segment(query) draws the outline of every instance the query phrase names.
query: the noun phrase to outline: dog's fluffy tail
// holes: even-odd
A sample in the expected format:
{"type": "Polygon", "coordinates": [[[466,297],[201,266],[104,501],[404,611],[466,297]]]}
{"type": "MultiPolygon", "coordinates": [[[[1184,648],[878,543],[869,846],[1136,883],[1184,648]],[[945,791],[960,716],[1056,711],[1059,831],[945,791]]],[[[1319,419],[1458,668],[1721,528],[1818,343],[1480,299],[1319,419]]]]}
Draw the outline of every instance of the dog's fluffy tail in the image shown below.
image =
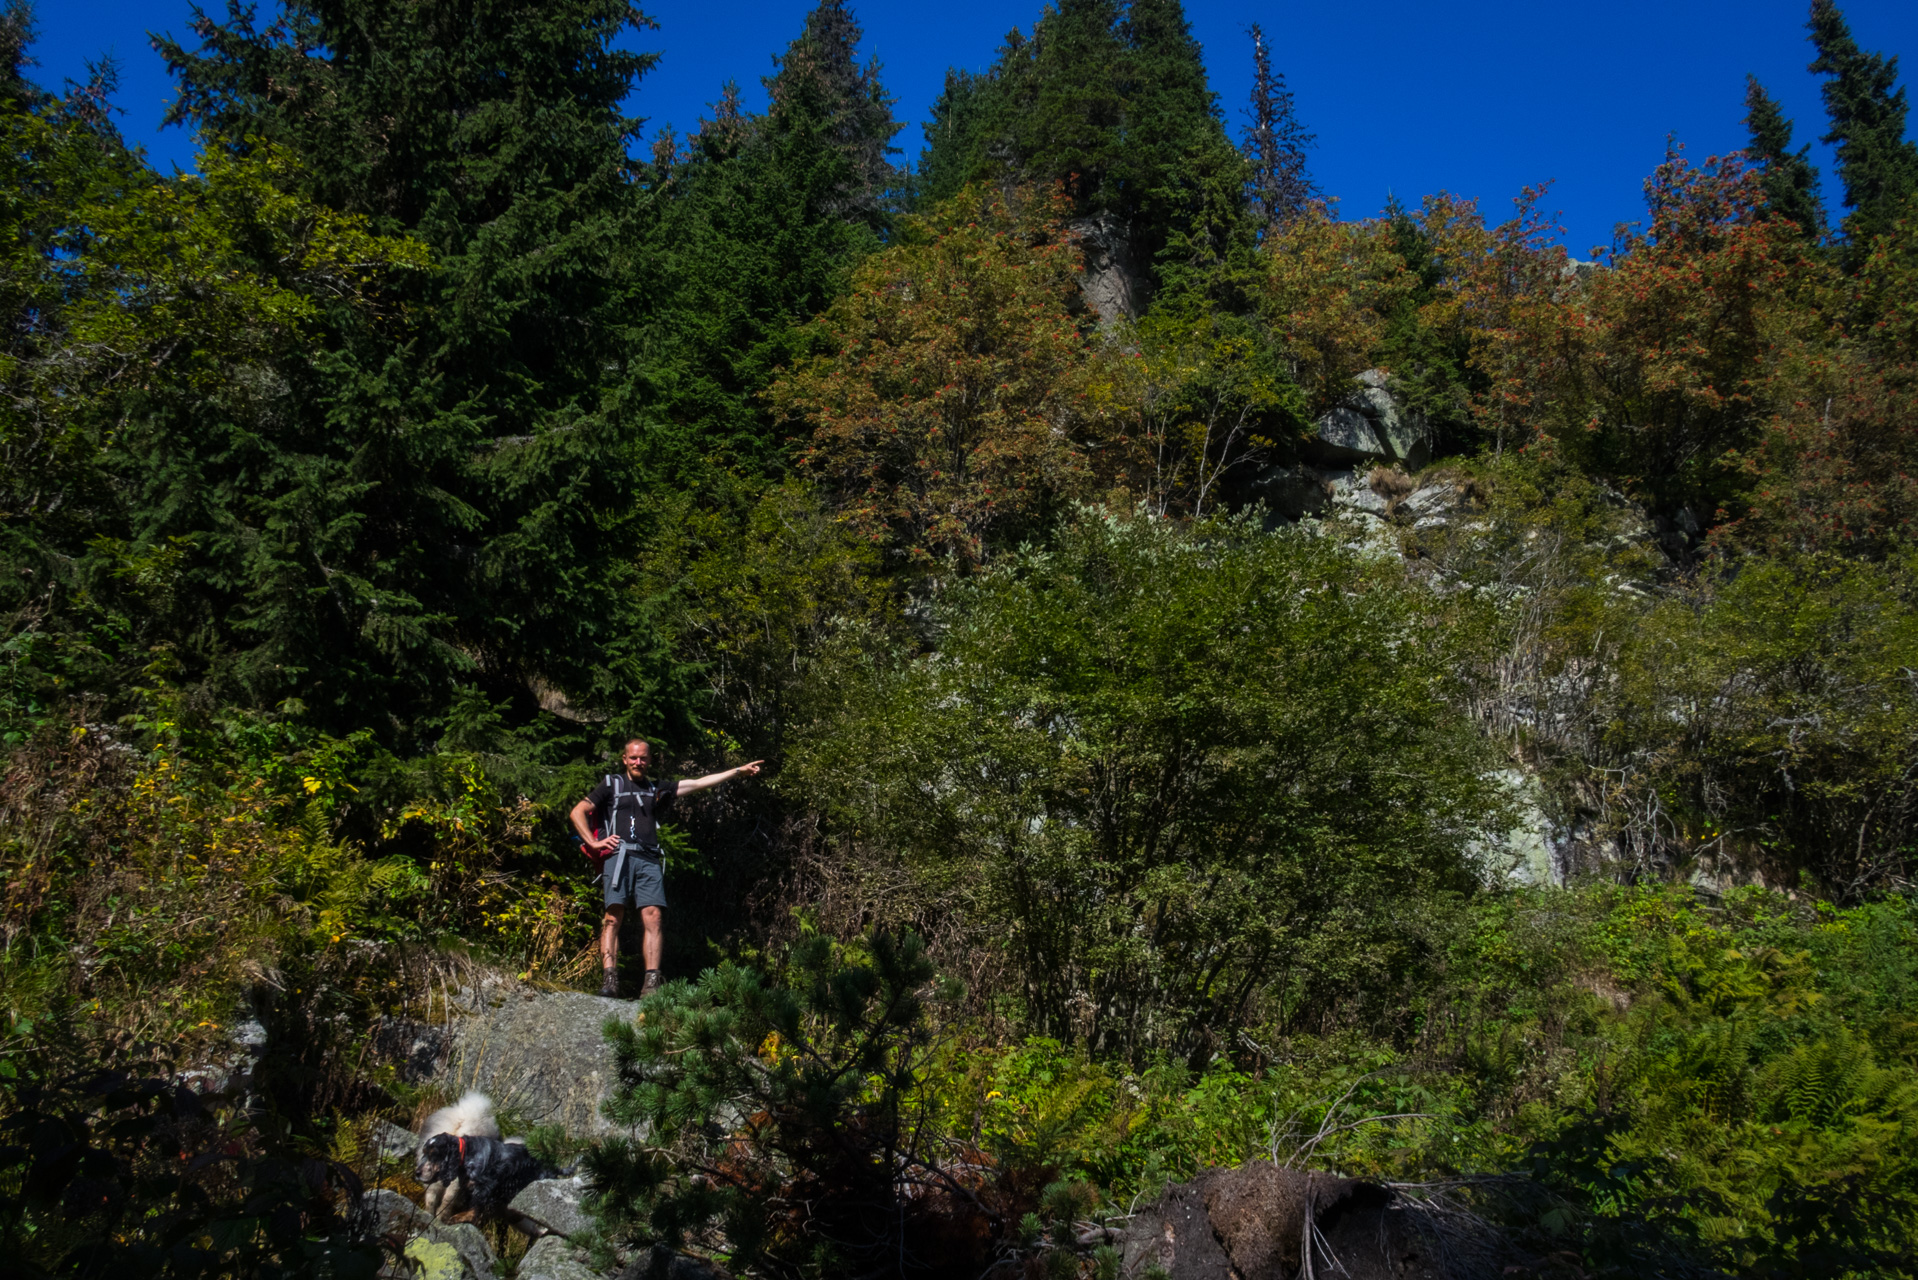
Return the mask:
{"type": "Polygon", "coordinates": [[[470,1090],[456,1103],[432,1113],[423,1126],[420,1136],[423,1141],[441,1133],[471,1137],[480,1136],[496,1138],[500,1136],[491,1101],[485,1094],[470,1090]]]}

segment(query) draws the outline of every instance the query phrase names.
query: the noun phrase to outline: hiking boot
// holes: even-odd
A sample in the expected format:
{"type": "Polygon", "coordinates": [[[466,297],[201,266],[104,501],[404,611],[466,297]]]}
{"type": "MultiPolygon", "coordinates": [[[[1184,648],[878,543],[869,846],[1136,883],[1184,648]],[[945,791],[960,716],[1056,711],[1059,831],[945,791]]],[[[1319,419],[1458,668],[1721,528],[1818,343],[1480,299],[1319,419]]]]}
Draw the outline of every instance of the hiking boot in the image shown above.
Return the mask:
{"type": "Polygon", "coordinates": [[[662,981],[660,971],[655,969],[649,969],[645,973],[640,994],[642,999],[649,995],[658,989],[662,981]]]}
{"type": "Polygon", "coordinates": [[[602,983],[598,993],[603,997],[618,998],[618,978],[615,970],[604,970],[603,974],[602,983]]]}

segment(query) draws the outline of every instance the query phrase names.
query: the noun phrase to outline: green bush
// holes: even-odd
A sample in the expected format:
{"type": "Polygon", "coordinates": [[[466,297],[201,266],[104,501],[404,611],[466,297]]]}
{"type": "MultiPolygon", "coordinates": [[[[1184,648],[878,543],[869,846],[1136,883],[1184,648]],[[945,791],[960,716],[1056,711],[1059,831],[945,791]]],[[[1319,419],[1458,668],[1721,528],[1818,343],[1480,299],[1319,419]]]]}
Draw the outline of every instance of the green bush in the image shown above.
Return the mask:
{"type": "MultiPolygon", "coordinates": [[[[951,584],[936,603],[937,653],[840,669],[836,710],[792,753],[785,785],[828,811],[832,835],[909,876],[915,902],[971,929],[966,945],[1003,956],[1015,979],[1021,1019],[1031,1030],[1137,1060],[1165,1051],[1200,1064],[1247,1026],[1309,1027],[1423,964],[1431,903],[1479,883],[1471,849],[1505,819],[1480,743],[1448,708],[1447,641],[1402,573],[1308,530],[1267,533],[1246,519],[1192,526],[1083,511],[1047,549],[1029,548],[979,576],[951,584]]],[[[897,913],[896,894],[872,909],[897,913]]]]}

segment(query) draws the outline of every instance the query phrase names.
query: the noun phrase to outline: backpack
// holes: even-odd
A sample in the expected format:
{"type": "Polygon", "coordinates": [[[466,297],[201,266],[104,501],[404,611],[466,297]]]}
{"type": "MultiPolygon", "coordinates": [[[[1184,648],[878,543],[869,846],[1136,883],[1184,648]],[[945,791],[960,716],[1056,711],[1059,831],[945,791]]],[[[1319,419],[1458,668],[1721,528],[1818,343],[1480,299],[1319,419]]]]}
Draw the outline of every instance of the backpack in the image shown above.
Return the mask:
{"type": "MultiPolygon", "coordinates": [[[[607,818],[609,823],[616,818],[619,802],[626,793],[641,797],[645,792],[626,789],[624,772],[605,774],[603,780],[612,791],[607,818]]],[[[583,855],[593,862],[602,862],[613,855],[595,853],[582,841],[580,847],[583,855]]],[[[611,827],[594,826],[591,830],[595,840],[601,838],[610,831],[611,827]]]]}

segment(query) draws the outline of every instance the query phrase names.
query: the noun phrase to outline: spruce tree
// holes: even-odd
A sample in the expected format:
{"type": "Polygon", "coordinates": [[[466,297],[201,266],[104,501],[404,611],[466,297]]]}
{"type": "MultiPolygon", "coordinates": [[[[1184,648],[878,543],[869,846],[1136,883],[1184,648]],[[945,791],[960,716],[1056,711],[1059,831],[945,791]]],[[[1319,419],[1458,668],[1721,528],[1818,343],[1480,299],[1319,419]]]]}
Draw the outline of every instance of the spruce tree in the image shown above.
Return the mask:
{"type": "Polygon", "coordinates": [[[1266,226],[1283,225],[1300,216],[1321,193],[1308,175],[1305,152],[1317,141],[1315,135],[1305,130],[1296,117],[1294,97],[1282,73],[1272,70],[1269,46],[1258,23],[1249,28],[1254,50],[1255,76],[1242,146],[1251,166],[1250,198],[1255,217],[1266,226]]]}
{"type": "Polygon", "coordinates": [[[780,62],[779,72],[765,83],[771,100],[768,119],[774,133],[799,134],[829,150],[838,172],[832,185],[810,193],[821,210],[878,229],[881,198],[894,176],[892,139],[902,127],[892,116],[893,98],[883,89],[876,60],[860,67],[856,54],[862,31],[842,0],[821,0],[780,62]]]}
{"type": "Polygon", "coordinates": [[[718,465],[755,477],[779,471],[785,462],[779,430],[760,395],[777,369],[800,351],[802,326],[838,296],[854,263],[879,246],[890,217],[888,192],[897,179],[891,142],[898,130],[876,63],[858,64],[859,27],[841,0],[822,0],[764,83],[771,104],[763,117],[744,114],[733,90],[723,97],[687,157],[655,175],[653,200],[636,241],[638,342],[647,357],[633,366],[634,394],[667,421],[668,467],[681,482],[695,482],[718,465]]]}
{"type": "Polygon", "coordinates": [[[273,371],[271,413],[259,422],[155,420],[127,434],[141,545],[185,538],[195,547],[189,577],[206,604],[201,658],[228,694],[268,705],[297,696],[328,726],[378,725],[404,743],[427,744],[465,684],[529,720],[546,708],[583,707],[628,723],[684,722],[681,683],[631,586],[632,542],[644,532],[644,424],[630,404],[601,394],[607,373],[631,359],[625,339],[631,272],[624,242],[637,196],[628,148],[639,127],[619,107],[654,57],[617,48],[622,33],[651,23],[625,0],[290,0],[264,29],[236,5],[224,23],[196,17],[197,48],[159,41],[181,84],[174,118],[205,130],[212,146],[289,155],[296,193],[428,245],[435,269],[385,300],[382,317],[338,314],[304,360],[273,371]]]}
{"type": "Polygon", "coordinates": [[[1820,238],[1824,230],[1824,215],[1818,192],[1819,176],[1810,159],[1809,145],[1790,151],[1794,126],[1754,76],[1747,75],[1746,122],[1750,137],[1749,156],[1760,167],[1768,214],[1796,223],[1809,237],[1820,238]]]}
{"type": "MultiPolygon", "coordinates": [[[[928,206],[952,198],[970,181],[988,180],[993,176],[981,153],[988,132],[985,117],[991,113],[999,86],[992,73],[979,74],[950,67],[941,93],[932,105],[930,117],[923,130],[926,139],[917,168],[920,201],[928,206]]],[[[1023,38],[1016,28],[1007,39],[1010,44],[1023,38]]]]}
{"type": "Polygon", "coordinates": [[[1867,252],[1870,240],[1890,229],[1906,199],[1918,190],[1918,147],[1905,138],[1907,111],[1905,90],[1897,84],[1897,58],[1860,50],[1834,0],[1813,0],[1807,29],[1818,54],[1808,69],[1831,78],[1821,88],[1831,129],[1822,140],[1834,146],[1846,207],[1853,211],[1843,223],[1845,234],[1858,252],[1867,252]]]}
{"type": "Polygon", "coordinates": [[[1179,0],[1064,0],[1043,12],[1029,39],[1012,32],[989,74],[952,73],[934,110],[920,172],[929,198],[945,200],[969,182],[1062,185],[1080,218],[1097,219],[1124,238],[1128,257],[1159,272],[1160,259],[1175,243],[1178,262],[1191,262],[1197,242],[1218,239],[1210,230],[1196,235],[1187,223],[1215,204],[1208,193],[1224,167],[1216,151],[1230,148],[1200,53],[1179,0]]]}
{"type": "Polygon", "coordinates": [[[1084,212],[1122,208],[1124,183],[1130,175],[1126,148],[1128,57],[1117,29],[1122,10],[1114,0],[1062,0],[1038,22],[1033,40],[1022,46],[1027,58],[1008,66],[1011,114],[999,123],[1011,129],[1011,141],[1025,179],[1062,182],[1084,212]]]}

